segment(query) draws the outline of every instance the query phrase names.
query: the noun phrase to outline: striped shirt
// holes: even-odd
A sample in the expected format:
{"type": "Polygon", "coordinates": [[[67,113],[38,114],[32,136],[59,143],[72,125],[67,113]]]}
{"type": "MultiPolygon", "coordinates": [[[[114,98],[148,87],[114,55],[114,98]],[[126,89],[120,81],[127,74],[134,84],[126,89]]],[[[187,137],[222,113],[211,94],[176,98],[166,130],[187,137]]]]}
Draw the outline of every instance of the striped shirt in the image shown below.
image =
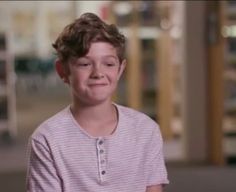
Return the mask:
{"type": "Polygon", "coordinates": [[[147,186],[162,184],[168,184],[167,174],[162,151],[162,139],[158,125],[154,121],[144,114],[129,108],[115,104],[117,109],[119,118],[117,127],[113,134],[109,136],[96,138],[91,136],[83,129],[80,126],[74,118],[70,110],[69,106],[44,122],[35,130],[30,139],[29,146],[29,160],[27,178],[27,191],[30,192],[117,192],[145,192],[147,186]]]}

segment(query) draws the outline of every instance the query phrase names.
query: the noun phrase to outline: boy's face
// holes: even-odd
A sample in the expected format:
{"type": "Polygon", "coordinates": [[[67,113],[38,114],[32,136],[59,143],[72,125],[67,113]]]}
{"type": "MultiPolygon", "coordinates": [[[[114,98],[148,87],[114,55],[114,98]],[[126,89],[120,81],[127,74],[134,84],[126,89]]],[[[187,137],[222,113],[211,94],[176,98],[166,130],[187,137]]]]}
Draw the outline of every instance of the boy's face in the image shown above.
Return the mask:
{"type": "Polygon", "coordinates": [[[110,100],[113,93],[117,86],[118,81],[125,67],[125,60],[121,64],[118,59],[116,50],[111,44],[104,42],[96,42],[92,44],[86,56],[76,59],[72,59],[69,63],[69,69],[70,73],[65,77],[72,90],[72,94],[74,99],[74,102],[78,102],[82,104],[91,105],[96,104],[110,100]]]}

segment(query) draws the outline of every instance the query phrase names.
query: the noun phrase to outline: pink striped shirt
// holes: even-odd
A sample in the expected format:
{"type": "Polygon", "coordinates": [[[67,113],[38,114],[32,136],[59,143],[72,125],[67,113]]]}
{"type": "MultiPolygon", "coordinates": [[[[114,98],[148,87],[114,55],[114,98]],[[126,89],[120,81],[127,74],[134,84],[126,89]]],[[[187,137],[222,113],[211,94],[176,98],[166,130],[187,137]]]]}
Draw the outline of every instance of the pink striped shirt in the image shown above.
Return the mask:
{"type": "Polygon", "coordinates": [[[119,119],[117,127],[114,133],[109,136],[96,138],[89,135],[85,130],[81,128],[72,115],[69,106],[41,124],[31,136],[29,144],[29,161],[27,179],[27,191],[34,192],[81,192],[145,192],[147,186],[168,183],[167,174],[162,151],[162,139],[158,125],[146,115],[124,106],[116,105],[118,112],[119,119]]]}

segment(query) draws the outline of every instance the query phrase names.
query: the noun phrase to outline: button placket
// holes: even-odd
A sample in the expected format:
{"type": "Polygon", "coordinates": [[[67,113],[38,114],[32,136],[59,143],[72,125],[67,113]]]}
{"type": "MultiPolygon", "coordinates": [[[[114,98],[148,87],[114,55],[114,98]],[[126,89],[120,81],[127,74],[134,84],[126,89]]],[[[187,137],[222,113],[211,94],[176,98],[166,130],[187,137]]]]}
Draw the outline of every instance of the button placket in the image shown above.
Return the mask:
{"type": "Polygon", "coordinates": [[[100,138],[97,141],[96,145],[97,145],[98,162],[99,174],[101,183],[102,182],[104,182],[106,177],[106,158],[105,158],[106,156],[104,144],[104,139],[100,138]]]}

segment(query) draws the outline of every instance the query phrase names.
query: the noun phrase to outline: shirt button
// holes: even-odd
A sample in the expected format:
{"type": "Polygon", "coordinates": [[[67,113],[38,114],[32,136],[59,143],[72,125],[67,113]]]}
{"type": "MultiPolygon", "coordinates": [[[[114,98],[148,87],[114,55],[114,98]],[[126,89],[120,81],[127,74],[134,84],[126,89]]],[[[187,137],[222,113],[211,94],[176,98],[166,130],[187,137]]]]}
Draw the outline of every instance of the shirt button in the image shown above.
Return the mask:
{"type": "Polygon", "coordinates": [[[104,153],[104,150],[101,149],[100,152],[100,154],[104,153]]]}
{"type": "Polygon", "coordinates": [[[102,175],[106,175],[104,174],[107,172],[103,171],[101,173],[102,175]]]}
{"type": "Polygon", "coordinates": [[[102,145],[103,143],[103,141],[101,139],[99,142],[99,145],[102,145]]]}

